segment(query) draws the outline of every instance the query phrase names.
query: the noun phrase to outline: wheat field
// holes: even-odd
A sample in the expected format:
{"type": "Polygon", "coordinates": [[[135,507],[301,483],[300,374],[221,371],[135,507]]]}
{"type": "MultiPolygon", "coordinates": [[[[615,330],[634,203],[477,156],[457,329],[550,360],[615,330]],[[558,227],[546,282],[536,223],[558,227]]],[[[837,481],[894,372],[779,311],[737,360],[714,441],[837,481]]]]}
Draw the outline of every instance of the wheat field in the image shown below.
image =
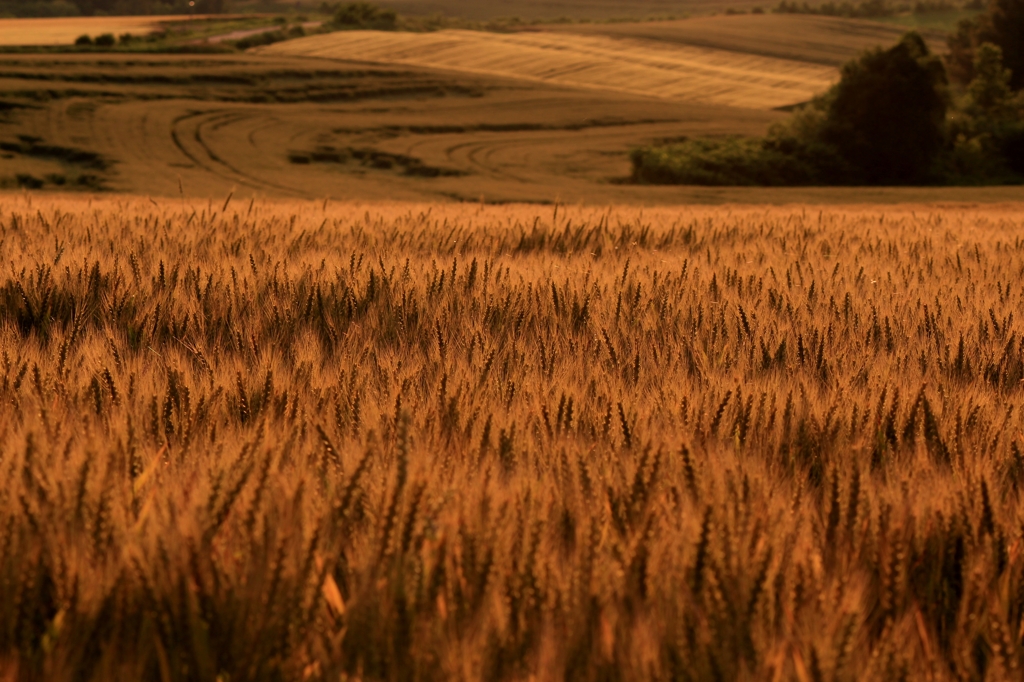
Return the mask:
{"type": "Polygon", "coordinates": [[[1013,680],[1019,673],[1024,613],[1021,486],[1024,482],[1021,206],[618,208],[296,202],[167,200],[1,195],[0,214],[0,680],[1013,680]]]}
{"type": "Polygon", "coordinates": [[[838,70],[830,66],[640,38],[548,32],[496,34],[462,30],[446,30],[429,33],[349,31],[313,36],[259,48],[260,53],[417,66],[562,85],[571,87],[614,91],[680,101],[705,103],[757,109],[769,109],[804,102],[826,90],[838,77],[838,70]]]}

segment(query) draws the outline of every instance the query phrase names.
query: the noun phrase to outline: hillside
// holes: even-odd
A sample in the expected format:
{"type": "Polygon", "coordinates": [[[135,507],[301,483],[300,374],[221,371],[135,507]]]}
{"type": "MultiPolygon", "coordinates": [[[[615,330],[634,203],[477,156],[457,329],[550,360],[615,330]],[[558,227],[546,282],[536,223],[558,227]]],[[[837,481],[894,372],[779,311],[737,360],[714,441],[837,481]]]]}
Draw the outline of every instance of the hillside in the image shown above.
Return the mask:
{"type": "Polygon", "coordinates": [[[552,32],[497,34],[455,30],[423,34],[364,31],[327,34],[281,43],[264,48],[264,53],[419,66],[549,83],[580,88],[608,90],[672,100],[716,104],[757,109],[771,109],[802,102],[827,89],[839,74],[832,68],[790,60],[650,40],[552,32]]]}
{"type": "MultiPolygon", "coordinates": [[[[696,46],[783,59],[838,66],[855,57],[862,51],[876,47],[886,47],[896,43],[909,28],[867,20],[797,14],[746,14],[699,17],[684,20],[649,22],[623,22],[552,26],[545,29],[554,32],[659,42],[666,46],[696,46]]],[[[934,52],[945,52],[945,36],[939,32],[925,32],[925,38],[934,52]]]]}
{"type": "Polygon", "coordinates": [[[760,135],[787,114],[774,109],[806,100],[829,86],[842,59],[897,35],[894,29],[858,22],[804,16],[750,15],[643,24],[627,23],[551,26],[539,31],[505,34],[458,31],[418,34],[348,32],[290,41],[258,54],[184,55],[98,52],[0,55],[0,188],[132,192],[140,194],[222,196],[234,190],[267,196],[384,199],[666,204],[683,201],[842,202],[1012,198],[1013,188],[862,190],[809,189],[777,190],[647,187],[628,184],[630,149],[656,141],[691,136],[760,135]]]}

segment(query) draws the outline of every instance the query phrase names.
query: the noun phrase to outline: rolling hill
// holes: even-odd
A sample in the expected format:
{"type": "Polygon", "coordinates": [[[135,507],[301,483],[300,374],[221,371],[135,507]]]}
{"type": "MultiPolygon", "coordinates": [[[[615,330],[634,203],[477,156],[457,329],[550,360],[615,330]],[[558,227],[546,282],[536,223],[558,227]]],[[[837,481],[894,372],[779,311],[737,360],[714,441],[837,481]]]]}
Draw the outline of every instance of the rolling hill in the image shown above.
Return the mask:
{"type": "MultiPolygon", "coordinates": [[[[658,42],[664,46],[702,47],[761,56],[835,66],[839,66],[867,49],[890,46],[898,41],[908,28],[867,20],[796,14],[742,14],[699,17],[683,20],[648,22],[618,22],[549,26],[544,29],[554,32],[658,42]]],[[[939,52],[946,50],[944,34],[932,31],[923,33],[932,51],[939,52]]]]}
{"type": "Polygon", "coordinates": [[[759,189],[647,187],[628,184],[630,150],[653,141],[691,136],[760,135],[787,115],[775,108],[802,101],[827,88],[838,72],[835,65],[874,44],[885,44],[899,32],[873,24],[802,16],[749,15],[653,23],[575,24],[509,34],[451,31],[428,34],[345,32],[280,43],[260,53],[195,55],[102,53],[0,54],[0,188],[128,192],[157,195],[224,196],[233,191],[280,197],[329,197],[354,200],[461,200],[661,204],[685,201],[877,201],[1013,197],[1013,189],[838,190],[829,188],[759,189]]]}
{"type": "Polygon", "coordinates": [[[525,19],[546,19],[569,18],[575,20],[604,20],[624,18],[671,17],[683,17],[723,12],[727,9],[748,10],[758,6],[766,9],[774,4],[769,0],[479,0],[380,0],[376,4],[410,15],[442,14],[451,17],[459,17],[474,20],[488,20],[507,17],[519,17],[525,19]]]}
{"type": "Polygon", "coordinates": [[[671,100],[724,105],[756,109],[771,109],[806,101],[829,86],[839,74],[833,67],[725,50],[691,46],[641,38],[549,32],[496,34],[459,30],[446,30],[426,34],[366,31],[339,32],[280,43],[264,48],[265,53],[416,66],[548,83],[588,89],[610,90],[671,100]]]}

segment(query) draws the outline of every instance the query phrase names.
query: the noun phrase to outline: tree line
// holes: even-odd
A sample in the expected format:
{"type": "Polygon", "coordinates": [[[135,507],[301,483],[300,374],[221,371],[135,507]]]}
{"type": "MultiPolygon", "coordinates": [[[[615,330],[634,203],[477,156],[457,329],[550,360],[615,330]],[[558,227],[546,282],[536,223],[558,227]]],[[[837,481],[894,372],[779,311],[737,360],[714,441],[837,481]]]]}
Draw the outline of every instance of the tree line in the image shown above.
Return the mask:
{"type": "Polygon", "coordinates": [[[962,21],[949,40],[950,52],[944,59],[932,54],[921,36],[911,31],[893,48],[872,50],[843,66],[839,83],[795,112],[788,120],[773,127],[765,138],[716,138],[692,139],[635,149],[632,155],[634,181],[654,183],[732,185],[894,185],[1019,183],[1024,181],[1024,0],[993,0],[987,10],[976,18],[962,21]]]}

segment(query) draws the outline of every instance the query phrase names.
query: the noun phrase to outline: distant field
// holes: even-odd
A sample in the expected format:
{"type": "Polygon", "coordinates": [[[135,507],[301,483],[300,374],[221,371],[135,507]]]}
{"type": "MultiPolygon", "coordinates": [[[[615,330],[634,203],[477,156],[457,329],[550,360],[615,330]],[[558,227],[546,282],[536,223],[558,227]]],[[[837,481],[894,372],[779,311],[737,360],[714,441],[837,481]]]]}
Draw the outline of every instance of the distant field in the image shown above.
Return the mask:
{"type": "Polygon", "coordinates": [[[422,34],[364,31],[327,34],[276,44],[263,49],[264,53],[420,66],[593,89],[608,90],[667,99],[759,109],[770,109],[802,102],[827,89],[838,75],[835,69],[796,61],[648,40],[549,32],[505,34],[489,34],[472,31],[450,30],[422,34]]]}
{"type": "Polygon", "coordinates": [[[724,106],[666,101],[608,91],[571,89],[547,84],[397,66],[377,66],[280,56],[214,55],[70,54],[66,55],[0,55],[0,146],[0,184],[11,188],[41,182],[49,189],[101,186],[111,190],[160,195],[178,195],[180,178],[186,194],[225,195],[233,188],[272,196],[365,199],[464,199],[496,201],[679,201],[677,189],[632,187],[611,182],[629,175],[628,150],[644,141],[681,135],[760,134],[785,114],[724,106]]]}
{"type": "MultiPolygon", "coordinates": [[[[179,15],[162,16],[88,17],[24,19],[0,19],[0,46],[65,45],[71,45],[76,38],[84,34],[94,36],[107,33],[118,35],[125,33],[144,34],[158,29],[162,23],[171,21],[182,22],[189,18],[179,15]]],[[[200,20],[207,17],[198,15],[193,20],[200,20]]]]}
{"type": "Polygon", "coordinates": [[[728,8],[748,10],[758,6],[766,9],[777,3],[763,0],[484,0],[380,0],[377,4],[410,15],[426,15],[439,13],[447,16],[478,20],[485,20],[517,16],[524,19],[552,19],[563,17],[574,19],[606,20],[615,18],[682,17],[723,12],[728,8]]]}
{"type": "MultiPolygon", "coordinates": [[[[674,21],[610,23],[548,26],[543,29],[551,32],[630,39],[661,43],[664,47],[695,46],[782,59],[839,66],[867,49],[895,44],[909,27],[884,24],[866,20],[795,14],[748,14],[742,15],[703,17],[674,21]]],[[[945,37],[937,32],[926,32],[925,37],[933,51],[945,51],[945,37]]]]}
{"type": "Polygon", "coordinates": [[[292,57],[250,55],[51,54],[47,55],[0,55],[0,188],[129,192],[162,196],[185,196],[223,197],[233,190],[242,195],[373,200],[395,200],[657,204],[743,202],[776,203],[806,202],[987,201],[1019,198],[1020,188],[798,188],[778,189],[636,186],[620,182],[630,174],[629,149],[668,137],[730,134],[759,135],[786,113],[666,100],[611,91],[573,89],[549,84],[397,66],[379,66],[292,57]]]}

